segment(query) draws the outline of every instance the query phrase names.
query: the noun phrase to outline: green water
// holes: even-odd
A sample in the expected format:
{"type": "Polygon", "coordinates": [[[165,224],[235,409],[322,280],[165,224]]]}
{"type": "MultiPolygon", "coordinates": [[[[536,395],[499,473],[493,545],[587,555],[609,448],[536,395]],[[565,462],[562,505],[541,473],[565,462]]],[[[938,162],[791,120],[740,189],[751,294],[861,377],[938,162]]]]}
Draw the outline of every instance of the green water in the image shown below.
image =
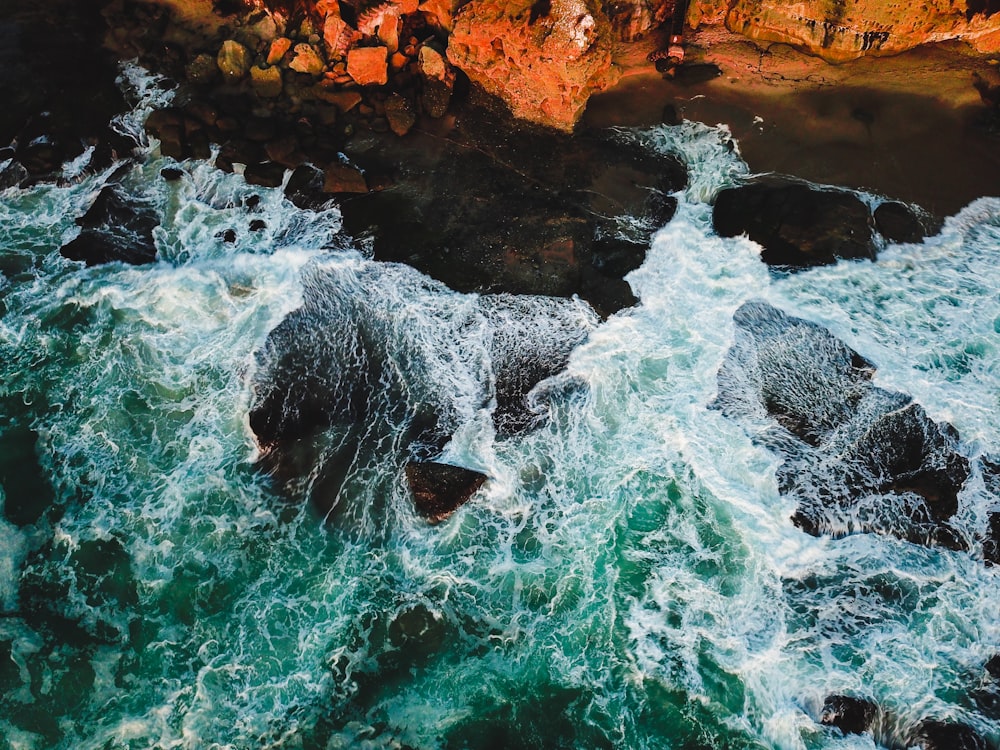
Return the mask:
{"type": "MultiPolygon", "coordinates": [[[[0,206],[0,487],[0,748],[859,748],[876,746],[871,735],[846,737],[817,723],[824,696],[847,692],[875,698],[901,727],[927,716],[962,720],[995,740],[999,724],[975,701],[984,662],[1000,647],[1000,584],[976,554],[932,550],[866,534],[835,540],[809,537],[794,527],[774,479],[778,459],[709,405],[716,393],[716,373],[733,336],[732,313],[754,296],[821,322],[879,365],[880,376],[959,428],[971,457],[1000,443],[994,359],[1000,290],[988,271],[999,245],[996,201],[970,208],[930,246],[891,248],[878,264],[842,265],[789,278],[770,277],[751,242],[715,238],[705,200],[743,167],[716,130],[687,126],[655,132],[652,142],[685,155],[695,174],[676,219],[655,238],[646,264],[629,279],[644,303],[597,326],[569,364],[573,388],[556,389],[544,427],[524,437],[497,439],[476,373],[489,368],[487,330],[450,344],[441,328],[472,302],[404,267],[375,265],[336,233],[338,213],[301,213],[274,191],[260,190],[264,232],[250,233],[242,179],[195,163],[177,184],[159,180],[157,157],[128,175],[125,187],[152,200],[164,220],[156,237],[161,261],[151,266],[84,268],[57,255],[103,179],[4,192],[0,206]],[[386,415],[371,415],[374,440],[360,441],[341,506],[328,520],[299,498],[281,496],[254,466],[256,450],[248,424],[257,353],[272,329],[302,302],[302,280],[318,269],[340,281],[337,293],[366,295],[367,310],[435,365],[419,373],[454,404],[460,423],[444,458],[491,476],[481,492],[442,525],[429,526],[413,510],[386,415]],[[233,246],[215,236],[231,226],[239,231],[233,246]]],[[[973,528],[996,500],[977,474],[962,495],[963,516],[973,528]]]]}

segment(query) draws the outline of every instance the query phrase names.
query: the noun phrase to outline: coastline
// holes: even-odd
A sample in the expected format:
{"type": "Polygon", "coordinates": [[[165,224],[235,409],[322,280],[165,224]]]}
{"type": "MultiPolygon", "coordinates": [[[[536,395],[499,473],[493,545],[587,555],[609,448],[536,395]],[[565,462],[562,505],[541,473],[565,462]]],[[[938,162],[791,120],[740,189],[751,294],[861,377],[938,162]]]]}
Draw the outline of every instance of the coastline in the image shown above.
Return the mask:
{"type": "Polygon", "coordinates": [[[583,118],[585,127],[653,125],[662,121],[664,108],[672,103],[681,118],[728,125],[752,171],[785,173],[820,183],[867,190],[918,205],[939,216],[951,215],[981,195],[1000,195],[1000,151],[997,138],[981,123],[987,112],[972,84],[973,73],[996,77],[997,63],[959,43],[926,46],[891,57],[866,57],[835,65],[778,43],[764,47],[718,27],[708,27],[689,35],[687,65],[700,74],[667,79],[646,60],[646,54],[661,47],[663,30],[620,50],[617,62],[624,70],[617,86],[593,96],[583,118]],[[722,75],[713,75],[707,63],[718,65],[722,75]]]}

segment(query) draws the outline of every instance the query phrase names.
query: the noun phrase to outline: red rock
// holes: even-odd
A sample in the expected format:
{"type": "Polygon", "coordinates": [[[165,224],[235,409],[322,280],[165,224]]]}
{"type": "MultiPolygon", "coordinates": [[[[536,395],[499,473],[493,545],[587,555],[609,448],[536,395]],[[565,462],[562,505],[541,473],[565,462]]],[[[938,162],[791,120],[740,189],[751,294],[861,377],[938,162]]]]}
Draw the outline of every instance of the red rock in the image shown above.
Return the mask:
{"type": "Polygon", "coordinates": [[[448,60],[488,93],[498,96],[517,117],[562,130],[571,130],[582,114],[590,95],[609,86],[619,78],[620,72],[611,65],[612,33],[595,0],[552,0],[546,14],[532,12],[534,6],[525,0],[472,0],[458,12],[447,50],[448,60]]]}
{"type": "Polygon", "coordinates": [[[953,0],[927,0],[921,3],[890,3],[883,0],[853,0],[849,3],[830,3],[825,0],[802,0],[792,3],[775,0],[693,0],[686,19],[692,24],[724,22],[730,30],[763,41],[788,43],[834,63],[874,54],[895,54],[922,44],[963,39],[982,53],[1000,51],[1000,13],[990,12],[991,4],[979,2],[980,13],[973,11],[977,3],[957,3],[953,0]]]}
{"type": "Polygon", "coordinates": [[[292,40],[286,37],[279,37],[272,42],[270,46],[266,61],[268,65],[276,65],[281,62],[285,55],[292,48],[292,40]]]}
{"type": "Polygon", "coordinates": [[[355,167],[337,163],[333,163],[327,166],[324,172],[324,181],[323,192],[328,193],[368,193],[368,187],[364,175],[355,167]]]}
{"type": "Polygon", "coordinates": [[[388,81],[387,48],[379,46],[375,47],[356,48],[349,51],[347,55],[347,70],[352,79],[361,85],[384,85],[388,81]]]}
{"type": "Polygon", "coordinates": [[[328,103],[335,105],[340,112],[344,113],[348,112],[361,103],[362,97],[358,91],[354,90],[345,90],[331,91],[318,88],[313,89],[316,98],[328,103]]]}

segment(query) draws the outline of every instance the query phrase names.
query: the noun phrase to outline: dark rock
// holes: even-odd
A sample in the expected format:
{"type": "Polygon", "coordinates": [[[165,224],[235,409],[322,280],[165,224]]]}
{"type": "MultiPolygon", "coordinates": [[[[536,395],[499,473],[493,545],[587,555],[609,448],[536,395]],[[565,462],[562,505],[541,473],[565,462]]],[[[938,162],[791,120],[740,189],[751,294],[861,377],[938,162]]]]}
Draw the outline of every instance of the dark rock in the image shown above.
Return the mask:
{"type": "Polygon", "coordinates": [[[141,264],[153,262],[157,256],[152,232],[159,224],[159,218],[154,209],[143,200],[127,194],[117,184],[103,187],[89,210],[77,222],[83,229],[78,237],[65,245],[60,252],[65,257],[92,265],[117,261],[133,264],[141,264]]]}
{"type": "Polygon", "coordinates": [[[364,176],[358,168],[349,165],[338,163],[332,163],[325,168],[324,177],[323,192],[331,194],[363,194],[368,192],[368,186],[364,176]]]}
{"type": "Polygon", "coordinates": [[[845,734],[859,734],[871,730],[879,714],[878,706],[873,702],[865,699],[842,695],[831,695],[826,698],[823,705],[820,720],[823,725],[836,727],[845,734]]]}
{"type": "Polygon", "coordinates": [[[994,511],[988,514],[988,524],[985,538],[983,542],[983,549],[984,561],[989,565],[1000,565],[1000,512],[994,511]]]}
{"type": "Polygon", "coordinates": [[[984,667],[987,673],[992,680],[1000,682],[1000,653],[990,658],[986,663],[984,667]]]}
{"type": "Polygon", "coordinates": [[[440,463],[419,463],[411,462],[406,465],[405,470],[407,481],[413,495],[415,506],[419,514],[432,523],[437,523],[444,520],[459,507],[469,500],[488,478],[484,475],[472,470],[440,463]]]}
{"type": "Polygon", "coordinates": [[[498,435],[502,437],[525,433],[543,421],[543,410],[531,398],[537,385],[565,369],[573,350],[585,341],[589,333],[587,322],[553,310],[547,315],[539,315],[538,300],[528,297],[509,295],[483,295],[480,300],[484,316],[494,333],[490,340],[490,353],[494,366],[494,388],[496,403],[493,419],[498,435]]]}
{"type": "Polygon", "coordinates": [[[412,102],[398,93],[394,93],[385,101],[385,114],[390,128],[397,136],[402,136],[409,132],[416,122],[416,109],[412,102]]]}
{"type": "Polygon", "coordinates": [[[876,250],[873,238],[873,220],[867,205],[851,192],[842,189],[822,188],[786,177],[762,177],[742,186],[722,190],[717,197],[713,212],[714,227],[720,236],[729,237],[745,234],[763,247],[761,258],[769,265],[794,268],[829,264],[841,259],[874,259],[876,250]]]}
{"type": "Polygon", "coordinates": [[[166,167],[160,170],[161,177],[170,183],[181,179],[184,175],[184,171],[178,168],[170,167],[166,167]]]}
{"type": "Polygon", "coordinates": [[[403,267],[372,264],[362,272],[316,268],[302,281],[306,292],[302,307],[287,316],[270,334],[259,353],[249,420],[261,451],[261,464],[289,493],[310,498],[325,514],[337,507],[343,483],[352,477],[352,463],[367,452],[395,462],[427,462],[441,451],[467,411],[470,397],[485,406],[495,400],[494,418],[500,435],[526,429],[542,421],[546,402],[560,396],[560,390],[539,384],[565,366],[573,347],[585,339],[597,319],[583,302],[559,299],[482,295],[459,317],[443,316],[440,322],[448,327],[431,338],[403,336],[386,305],[389,295],[379,292],[381,283],[416,283],[417,272],[403,267]],[[472,376],[482,379],[474,391],[457,395],[440,373],[440,364],[454,356],[452,346],[481,361],[472,376]]]}
{"type": "Polygon", "coordinates": [[[101,45],[107,29],[100,3],[80,3],[69,0],[52,0],[44,3],[5,3],[0,19],[0,143],[5,145],[17,139],[18,149],[26,159],[24,165],[35,178],[46,179],[59,176],[63,161],[78,157],[87,145],[102,145],[114,136],[109,124],[116,114],[126,111],[127,106],[115,82],[118,72],[117,61],[101,45]]]}
{"type": "Polygon", "coordinates": [[[29,175],[28,171],[18,162],[10,159],[0,163],[0,191],[21,184],[29,175]]]}
{"type": "Polygon", "coordinates": [[[17,148],[17,159],[31,175],[47,175],[59,171],[64,161],[68,158],[69,154],[59,142],[53,141],[43,136],[17,148]]]}
{"type": "Polygon", "coordinates": [[[187,158],[188,154],[186,139],[186,131],[184,125],[185,118],[183,112],[176,108],[164,108],[150,113],[145,122],[145,128],[146,132],[160,141],[160,150],[163,155],[180,160],[187,158]]]}
{"type": "Polygon", "coordinates": [[[584,133],[573,138],[502,121],[484,122],[484,114],[472,114],[444,138],[412,130],[404,140],[367,135],[348,144],[348,156],[370,174],[390,174],[393,183],[386,189],[341,202],[345,228],[351,235],[371,235],[376,259],[407,263],[458,291],[494,292],[498,291],[555,296],[581,295],[606,315],[636,302],[620,273],[641,263],[652,233],[670,220],[677,203],[670,194],[686,183],[686,172],[677,160],[628,140],[584,133]],[[634,219],[630,223],[613,220],[624,215],[634,219]]]}
{"type": "Polygon", "coordinates": [[[913,734],[912,740],[906,742],[908,747],[915,746],[927,750],[987,750],[987,743],[981,735],[968,725],[955,722],[946,722],[934,720],[924,720],[918,726],[913,734]]]}
{"type": "Polygon", "coordinates": [[[764,412],[777,424],[759,435],[759,440],[785,458],[778,471],[779,489],[799,502],[793,521],[807,532],[839,534],[868,530],[918,542],[964,549],[966,544],[951,525],[958,508],[957,495],[970,473],[969,461],[958,452],[958,436],[950,425],[934,423],[908,396],[875,387],[871,382],[874,366],[818,325],[788,315],[762,302],[745,303],[735,314],[736,337],[718,374],[719,394],[713,405],[731,418],[753,422],[764,412]]]}
{"type": "Polygon", "coordinates": [[[233,165],[237,163],[247,165],[257,164],[261,162],[262,151],[259,144],[240,140],[233,140],[223,143],[216,158],[216,167],[228,172],[233,172],[233,165]]]}
{"type": "Polygon", "coordinates": [[[433,611],[423,604],[417,604],[398,613],[389,625],[387,634],[389,643],[396,649],[404,650],[410,659],[435,652],[443,645],[447,631],[446,622],[440,613],[433,611]]]}
{"type": "Polygon", "coordinates": [[[267,187],[279,187],[283,182],[285,170],[283,165],[272,162],[261,162],[259,163],[247,165],[243,174],[245,180],[249,184],[267,187]]]}
{"type": "Polygon", "coordinates": [[[316,210],[325,206],[330,197],[323,193],[324,177],[324,172],[310,164],[304,164],[293,171],[285,187],[285,195],[296,206],[303,209],[316,210]]]}
{"type": "Polygon", "coordinates": [[[661,116],[661,121],[663,124],[672,126],[679,125],[684,121],[676,106],[672,103],[669,103],[664,106],[661,116]]]}
{"type": "Polygon", "coordinates": [[[264,230],[267,226],[265,221],[260,219],[252,220],[249,226],[249,230],[253,232],[260,231],[264,230]]]}
{"type": "Polygon", "coordinates": [[[256,210],[260,204],[261,200],[260,196],[256,194],[252,194],[243,200],[243,206],[251,210],[256,210]]]}
{"type": "Polygon", "coordinates": [[[277,126],[275,122],[272,118],[257,117],[250,117],[244,124],[244,135],[248,140],[260,143],[264,143],[276,137],[277,133],[277,126]]]}
{"type": "Polygon", "coordinates": [[[226,230],[219,235],[216,236],[220,237],[225,243],[235,243],[237,238],[236,231],[230,228],[226,230]]]}
{"type": "Polygon", "coordinates": [[[940,231],[940,223],[928,216],[917,211],[906,204],[894,201],[888,201],[879,205],[875,210],[873,215],[876,228],[886,240],[896,243],[914,243],[921,242],[924,238],[940,231]]]}
{"type": "Polygon", "coordinates": [[[300,150],[298,138],[293,134],[286,134],[285,136],[272,140],[265,145],[265,152],[271,161],[279,163],[286,168],[293,169],[305,163],[307,156],[300,150]]]}

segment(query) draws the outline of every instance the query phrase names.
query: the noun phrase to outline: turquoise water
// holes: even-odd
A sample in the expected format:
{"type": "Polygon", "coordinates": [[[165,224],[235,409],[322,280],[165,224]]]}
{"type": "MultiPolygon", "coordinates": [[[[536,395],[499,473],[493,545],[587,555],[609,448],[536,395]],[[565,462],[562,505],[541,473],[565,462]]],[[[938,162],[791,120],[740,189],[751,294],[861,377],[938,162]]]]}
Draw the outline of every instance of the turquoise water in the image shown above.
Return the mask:
{"type": "MultiPolygon", "coordinates": [[[[157,152],[123,179],[128,191],[150,198],[162,216],[156,265],[83,268],[57,253],[108,174],[4,193],[0,202],[0,498],[0,748],[871,748],[872,736],[844,736],[817,723],[823,700],[830,693],[854,693],[878,700],[900,732],[924,717],[964,721],[995,741],[1000,725],[975,705],[985,661],[1000,649],[1000,580],[979,553],[925,548],[869,533],[835,539],[810,537],[794,527],[774,476],[780,459],[754,440],[753,430],[709,409],[738,306],[755,297],[823,325],[878,366],[876,384],[911,394],[934,419],[955,424],[969,458],[993,454],[1000,443],[997,358],[1000,324],[1000,199],[982,199],[948,221],[942,234],[922,244],[887,247],[876,263],[847,263],[786,277],[769,275],[753,242],[714,236],[708,200],[745,169],[723,130],[690,124],[622,135],[683,156],[693,173],[675,219],[655,235],[645,264],[627,278],[643,304],[599,324],[579,301],[525,300],[520,324],[554,313],[577,317],[591,332],[553,388],[546,424],[526,437],[497,438],[489,415],[490,341],[505,334],[494,318],[475,317],[476,297],[457,294],[403,266],[376,264],[339,232],[337,208],[314,214],[293,208],[281,195],[195,162],[175,184],[162,180],[157,152]],[[419,352],[421,386],[449,403],[457,422],[445,459],[491,476],[479,494],[444,523],[432,527],[415,515],[405,486],[390,403],[358,445],[337,513],[326,520],[308,504],[278,494],[254,467],[257,452],[248,423],[258,352],[272,329],[303,301],[306,282],[335,278],[339,296],[378,322],[389,346],[419,352]],[[234,245],[215,237],[229,227],[238,231],[234,245]],[[252,193],[263,199],[254,212],[243,205],[252,193]],[[249,232],[252,218],[265,218],[265,230],[249,232]]],[[[997,502],[976,469],[960,496],[960,519],[971,534],[997,502]]],[[[148,98],[121,127],[134,129],[148,98]]]]}

